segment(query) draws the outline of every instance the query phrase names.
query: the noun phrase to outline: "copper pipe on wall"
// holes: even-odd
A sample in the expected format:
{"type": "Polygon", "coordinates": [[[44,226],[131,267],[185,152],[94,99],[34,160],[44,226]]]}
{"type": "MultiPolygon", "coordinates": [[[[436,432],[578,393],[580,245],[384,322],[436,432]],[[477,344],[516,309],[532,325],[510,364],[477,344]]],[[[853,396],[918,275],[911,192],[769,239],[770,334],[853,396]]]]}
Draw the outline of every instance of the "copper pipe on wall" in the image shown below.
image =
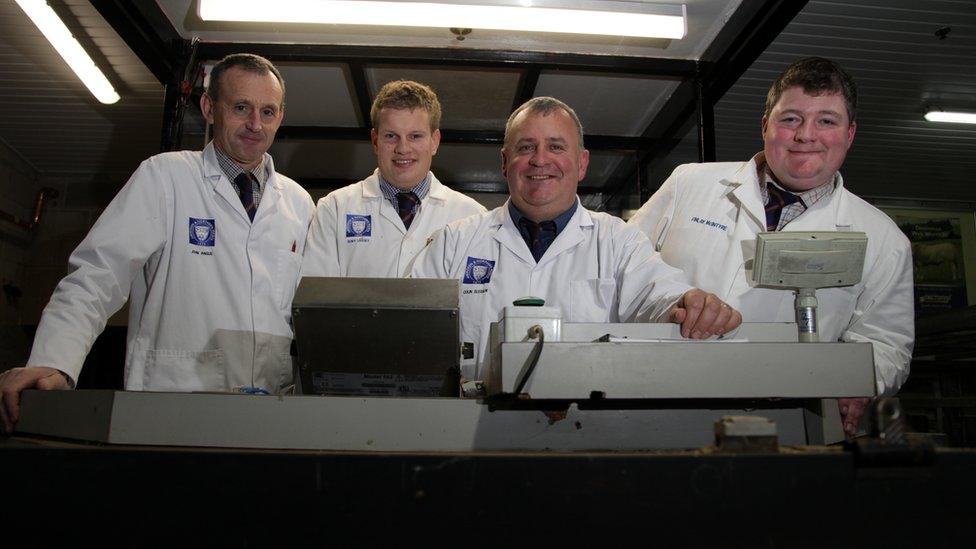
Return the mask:
{"type": "Polygon", "coordinates": [[[33,217],[29,220],[23,219],[17,216],[4,211],[0,211],[0,219],[7,221],[20,227],[29,232],[33,232],[40,223],[44,205],[46,200],[57,198],[59,194],[59,190],[49,187],[45,187],[38,191],[33,217]]]}

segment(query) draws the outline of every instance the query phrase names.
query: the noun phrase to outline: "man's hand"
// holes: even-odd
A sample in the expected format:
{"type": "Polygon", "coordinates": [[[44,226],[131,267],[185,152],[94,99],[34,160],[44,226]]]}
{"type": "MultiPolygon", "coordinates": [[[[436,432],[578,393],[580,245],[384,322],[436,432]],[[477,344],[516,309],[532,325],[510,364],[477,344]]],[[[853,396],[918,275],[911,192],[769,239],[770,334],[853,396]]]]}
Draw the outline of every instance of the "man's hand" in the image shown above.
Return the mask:
{"type": "Polygon", "coordinates": [[[870,402],[870,398],[844,398],[838,400],[839,407],[844,431],[848,436],[852,436],[856,433],[859,422],[870,402]]]}
{"type": "Polygon", "coordinates": [[[714,335],[720,335],[734,329],[742,323],[742,315],[713,294],[705,292],[699,289],[692,289],[684,294],[675,305],[670,314],[671,321],[681,325],[681,333],[683,337],[697,339],[704,339],[714,335]]]}
{"type": "Polygon", "coordinates": [[[21,391],[32,388],[40,390],[53,390],[70,389],[67,380],[60,370],[47,367],[23,367],[9,370],[0,374],[0,416],[2,416],[3,429],[6,434],[10,434],[19,418],[19,403],[21,391]]]}

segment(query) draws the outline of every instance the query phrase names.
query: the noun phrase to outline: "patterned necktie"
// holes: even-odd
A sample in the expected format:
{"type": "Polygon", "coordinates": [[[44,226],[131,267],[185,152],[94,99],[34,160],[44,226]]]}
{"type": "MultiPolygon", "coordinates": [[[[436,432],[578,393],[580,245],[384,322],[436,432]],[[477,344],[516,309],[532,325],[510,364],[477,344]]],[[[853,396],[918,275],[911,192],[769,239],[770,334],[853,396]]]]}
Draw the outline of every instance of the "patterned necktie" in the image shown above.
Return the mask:
{"type": "Polygon", "coordinates": [[[788,192],[777,188],[770,183],[767,187],[769,198],[765,207],[766,221],[766,227],[767,231],[776,231],[780,220],[783,209],[790,205],[798,202],[802,203],[797,195],[788,192]]]}
{"type": "Polygon", "coordinates": [[[544,221],[540,223],[533,222],[527,218],[523,217],[519,220],[519,224],[524,230],[523,234],[528,233],[527,243],[534,258],[538,262],[544,254],[555,237],[556,229],[555,221],[544,221]]]}
{"type": "Polygon", "coordinates": [[[402,192],[396,194],[399,215],[405,227],[409,230],[411,223],[415,216],[420,200],[413,192],[402,192]]]}
{"type": "Polygon", "coordinates": [[[235,183],[237,187],[238,193],[243,206],[251,221],[253,221],[255,215],[256,209],[254,202],[254,176],[247,172],[243,172],[235,178],[235,183]]]}

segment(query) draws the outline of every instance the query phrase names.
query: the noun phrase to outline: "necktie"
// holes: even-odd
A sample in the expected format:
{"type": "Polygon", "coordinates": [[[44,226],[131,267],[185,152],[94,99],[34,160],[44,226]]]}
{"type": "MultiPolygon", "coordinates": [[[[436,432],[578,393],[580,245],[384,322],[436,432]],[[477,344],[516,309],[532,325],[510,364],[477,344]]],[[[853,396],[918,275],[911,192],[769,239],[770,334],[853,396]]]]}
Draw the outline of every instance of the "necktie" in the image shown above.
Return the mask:
{"type": "Polygon", "coordinates": [[[404,192],[396,194],[399,215],[405,227],[409,229],[412,221],[415,216],[420,200],[413,192],[404,192]]]}
{"type": "Polygon", "coordinates": [[[523,217],[518,221],[523,230],[523,236],[527,236],[526,241],[535,260],[538,262],[544,254],[555,237],[556,229],[555,221],[544,221],[540,223],[533,222],[527,218],[523,217]]]}
{"type": "Polygon", "coordinates": [[[234,179],[243,206],[251,221],[253,221],[256,210],[254,202],[254,177],[249,173],[243,172],[234,179]]]}
{"type": "Polygon", "coordinates": [[[777,188],[770,183],[767,187],[769,198],[765,207],[766,221],[766,227],[767,231],[776,231],[784,208],[790,205],[798,202],[802,203],[797,195],[788,192],[777,188]]]}

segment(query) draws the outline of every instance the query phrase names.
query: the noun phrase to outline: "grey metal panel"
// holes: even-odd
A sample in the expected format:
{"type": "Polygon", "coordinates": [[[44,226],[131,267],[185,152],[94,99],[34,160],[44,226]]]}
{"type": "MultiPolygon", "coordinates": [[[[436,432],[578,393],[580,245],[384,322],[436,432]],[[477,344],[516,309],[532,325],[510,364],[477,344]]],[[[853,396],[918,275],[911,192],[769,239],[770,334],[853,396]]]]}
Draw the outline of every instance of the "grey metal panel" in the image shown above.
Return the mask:
{"type": "Polygon", "coordinates": [[[48,392],[31,390],[23,392],[21,402],[22,412],[16,427],[18,432],[49,435],[58,437],[103,442],[110,442],[110,435],[112,415],[115,409],[115,396],[122,393],[111,391],[52,391],[48,392]]]}
{"type": "MultiPolygon", "coordinates": [[[[606,334],[635,339],[653,339],[658,338],[681,339],[680,325],[668,323],[562,323],[562,342],[575,341],[579,342],[594,341],[606,334]]],[[[750,323],[746,322],[734,331],[729,333],[725,339],[745,339],[752,342],[797,342],[797,327],[795,323],[750,323]]]]}
{"type": "Polygon", "coordinates": [[[436,309],[440,308],[457,309],[459,302],[459,282],[454,279],[424,279],[303,277],[293,300],[293,308],[308,307],[387,307],[436,309]]]}
{"type": "MultiPolygon", "coordinates": [[[[806,398],[875,396],[875,376],[871,344],[860,343],[706,343],[686,342],[664,343],[585,343],[545,342],[536,367],[523,390],[536,399],[559,399],[588,398],[592,392],[600,392],[606,398],[806,398]]],[[[489,375],[489,393],[513,391],[518,377],[538,343],[502,343],[501,362],[493,361],[489,375]]]]}
{"type": "Polygon", "coordinates": [[[302,391],[307,394],[422,395],[432,396],[457,394],[458,381],[445,380],[445,375],[457,370],[460,358],[459,338],[459,282],[452,279],[341,278],[307,277],[300,282],[292,306],[302,391]],[[377,334],[383,334],[381,345],[377,343],[377,334]]]}
{"type": "Polygon", "coordinates": [[[622,450],[694,448],[712,444],[714,421],[727,414],[757,414],[776,421],[781,444],[804,444],[806,439],[802,409],[786,407],[757,410],[697,408],[693,409],[583,410],[571,404],[564,419],[554,419],[537,410],[493,410],[482,401],[453,399],[411,399],[297,396],[287,397],[195,393],[191,394],[95,391],[24,392],[19,433],[103,441],[106,437],[88,438],[86,431],[67,429],[60,411],[70,411],[79,423],[92,425],[89,432],[108,431],[107,442],[114,444],[205,447],[371,451],[572,450],[622,450]],[[111,421],[93,412],[95,404],[113,402],[111,421]]]}

